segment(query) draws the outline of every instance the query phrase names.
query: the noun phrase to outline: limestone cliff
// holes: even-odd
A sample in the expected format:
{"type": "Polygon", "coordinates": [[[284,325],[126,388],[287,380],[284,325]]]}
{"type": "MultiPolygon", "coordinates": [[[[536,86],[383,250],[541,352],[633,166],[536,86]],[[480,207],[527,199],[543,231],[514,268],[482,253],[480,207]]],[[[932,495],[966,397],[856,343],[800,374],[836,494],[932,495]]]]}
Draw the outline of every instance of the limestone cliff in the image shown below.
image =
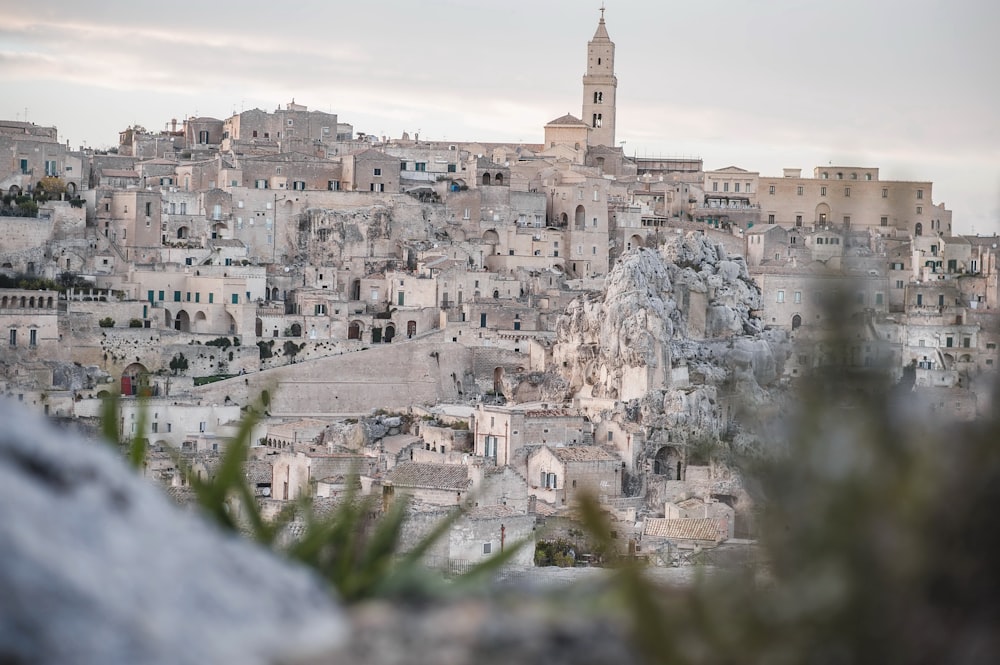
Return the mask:
{"type": "Polygon", "coordinates": [[[606,280],[605,291],[574,299],[558,323],[553,358],[555,367],[568,383],[570,396],[614,401],[615,407],[603,416],[641,429],[644,440],[668,439],[668,430],[676,441],[721,437],[737,408],[762,404],[769,399],[765,388],[777,381],[789,346],[783,334],[765,330],[753,312],[760,308],[761,291],[749,276],[743,257],[732,257],[698,233],[672,237],[658,250],[638,248],[623,255],[606,280]]]}

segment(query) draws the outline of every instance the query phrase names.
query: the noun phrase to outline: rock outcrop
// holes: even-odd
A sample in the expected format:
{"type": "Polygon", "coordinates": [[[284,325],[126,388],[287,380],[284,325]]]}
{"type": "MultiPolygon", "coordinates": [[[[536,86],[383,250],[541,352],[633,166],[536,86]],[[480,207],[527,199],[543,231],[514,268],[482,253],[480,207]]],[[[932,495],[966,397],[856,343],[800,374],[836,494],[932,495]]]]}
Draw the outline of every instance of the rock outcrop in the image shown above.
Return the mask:
{"type": "Polygon", "coordinates": [[[743,258],[726,256],[722,250],[698,234],[670,238],[660,251],[640,248],[624,254],[609,275],[604,293],[574,300],[558,323],[554,358],[575,394],[621,400],[642,398],[651,390],[685,387],[690,382],[715,386],[735,377],[752,376],[756,383],[769,383],[775,379],[783,356],[773,348],[782,344],[778,337],[764,335],[762,323],[752,313],[760,307],[760,290],[750,278],[743,258]]]}
{"type": "Polygon", "coordinates": [[[555,366],[569,384],[569,396],[610,400],[616,405],[598,419],[611,419],[639,434],[654,447],[669,440],[677,442],[720,438],[738,409],[762,404],[770,398],[766,387],[777,382],[790,347],[783,332],[766,330],[754,313],[760,306],[760,290],[750,277],[743,257],[732,257],[698,233],[670,237],[659,250],[640,248],[624,253],[608,277],[604,292],[574,299],[559,322],[553,356],[555,366]]]}

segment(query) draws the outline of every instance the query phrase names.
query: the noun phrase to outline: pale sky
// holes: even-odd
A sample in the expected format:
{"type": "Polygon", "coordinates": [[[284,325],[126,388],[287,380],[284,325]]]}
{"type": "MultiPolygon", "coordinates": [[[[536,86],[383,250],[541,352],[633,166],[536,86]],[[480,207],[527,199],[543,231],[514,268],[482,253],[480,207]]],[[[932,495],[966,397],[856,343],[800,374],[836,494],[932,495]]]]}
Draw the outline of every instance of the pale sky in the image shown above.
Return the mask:
{"type": "MultiPolygon", "coordinates": [[[[222,119],[241,109],[273,110],[293,99],[316,110],[332,111],[359,131],[398,138],[404,130],[427,139],[541,142],[544,123],[567,112],[580,116],[586,44],[596,29],[600,3],[577,0],[422,0],[258,2],[101,0],[97,3],[0,1],[0,117],[55,126],[71,146],[114,146],[119,132],[134,123],[159,131],[172,119],[202,114],[222,119]]],[[[607,28],[616,46],[616,72],[619,80],[617,135],[627,153],[642,156],[701,156],[707,170],[735,165],[767,175],[780,175],[783,167],[811,169],[826,164],[880,167],[882,179],[934,181],[934,201],[953,209],[956,232],[1000,233],[1000,15],[997,0],[755,0],[672,2],[661,0],[605,0],[607,28]]]]}

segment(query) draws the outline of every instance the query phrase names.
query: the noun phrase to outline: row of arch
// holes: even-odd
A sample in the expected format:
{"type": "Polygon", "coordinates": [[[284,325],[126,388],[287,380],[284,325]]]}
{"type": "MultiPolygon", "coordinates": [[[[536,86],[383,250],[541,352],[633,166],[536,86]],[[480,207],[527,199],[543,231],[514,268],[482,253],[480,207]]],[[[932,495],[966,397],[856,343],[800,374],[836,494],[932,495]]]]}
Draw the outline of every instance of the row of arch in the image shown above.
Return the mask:
{"type": "MultiPolygon", "coordinates": [[[[204,311],[200,310],[196,311],[193,318],[186,310],[181,309],[174,316],[169,309],[164,309],[164,325],[168,328],[183,332],[218,332],[214,330],[208,330],[207,317],[204,311]]],[[[236,333],[236,322],[232,315],[226,312],[228,333],[236,333]]]]}
{"type": "Polygon", "coordinates": [[[503,186],[505,181],[504,176],[502,172],[498,172],[492,175],[488,172],[484,172],[481,178],[482,185],[487,186],[493,185],[496,186],[503,186]]]}
{"type": "Polygon", "coordinates": [[[36,300],[36,296],[20,296],[20,299],[16,296],[9,297],[5,295],[0,300],[0,308],[11,308],[52,309],[54,306],[54,298],[51,296],[45,297],[40,295],[36,300]]]}

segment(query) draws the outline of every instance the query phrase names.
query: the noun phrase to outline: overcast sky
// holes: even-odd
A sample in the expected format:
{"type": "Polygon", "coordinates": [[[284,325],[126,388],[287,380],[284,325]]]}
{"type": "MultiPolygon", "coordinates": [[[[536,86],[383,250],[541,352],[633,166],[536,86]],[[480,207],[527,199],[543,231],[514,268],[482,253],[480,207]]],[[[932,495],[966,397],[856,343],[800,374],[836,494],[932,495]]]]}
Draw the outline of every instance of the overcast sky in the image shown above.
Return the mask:
{"type": "MultiPolygon", "coordinates": [[[[29,3],[0,0],[0,117],[53,125],[72,146],[110,147],[131,123],[162,130],[171,119],[204,114],[222,119],[241,109],[273,110],[293,99],[314,109],[334,112],[359,131],[398,138],[404,130],[431,139],[541,142],[544,123],[565,113],[580,115],[586,44],[595,31],[600,3],[575,0],[461,0],[301,1],[294,4],[176,0],[166,4],[118,0],[29,3]]],[[[755,0],[687,2],[607,0],[607,28],[616,45],[616,72],[619,80],[617,135],[628,155],[700,155],[707,170],[732,165],[779,176],[783,167],[810,169],[827,164],[880,167],[882,179],[932,180],[934,199],[953,209],[958,232],[1000,233],[1000,3],[995,0],[755,0]]]]}

